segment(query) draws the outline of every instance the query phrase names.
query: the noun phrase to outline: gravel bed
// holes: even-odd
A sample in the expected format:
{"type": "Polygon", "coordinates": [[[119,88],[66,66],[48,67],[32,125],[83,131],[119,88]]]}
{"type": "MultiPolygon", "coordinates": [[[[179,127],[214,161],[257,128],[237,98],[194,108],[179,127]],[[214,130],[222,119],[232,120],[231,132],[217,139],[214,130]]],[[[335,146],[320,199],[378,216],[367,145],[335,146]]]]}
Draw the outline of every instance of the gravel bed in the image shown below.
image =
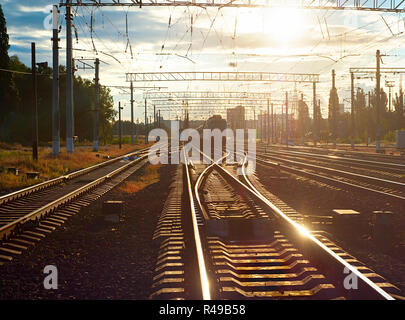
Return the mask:
{"type": "Polygon", "coordinates": [[[270,191],[293,208],[304,215],[321,216],[331,216],[334,209],[352,209],[361,213],[358,222],[343,228],[333,224],[328,226],[315,227],[330,233],[330,238],[348,252],[402,290],[402,295],[405,295],[405,218],[403,210],[403,201],[392,200],[362,191],[349,190],[336,186],[332,186],[290,173],[280,172],[274,168],[257,164],[257,173],[261,183],[270,191]],[[392,220],[392,232],[387,235],[387,241],[384,246],[373,239],[373,212],[377,210],[391,210],[394,214],[392,220]]]}
{"type": "MultiPolygon", "coordinates": [[[[159,170],[160,181],[132,194],[125,193],[116,188],[109,192],[100,200],[67,221],[63,226],[53,232],[35,246],[26,251],[20,256],[0,268],[0,299],[147,299],[150,293],[151,279],[156,257],[156,250],[153,246],[152,237],[157,221],[168,192],[168,186],[171,180],[174,166],[162,166],[159,170]],[[119,223],[106,222],[102,213],[102,202],[106,200],[120,200],[125,201],[125,211],[119,223]],[[44,290],[43,282],[46,275],[42,271],[46,265],[56,265],[58,270],[58,290],[44,290]]],[[[127,181],[135,181],[145,171],[143,169],[127,179],[127,181]]]]}

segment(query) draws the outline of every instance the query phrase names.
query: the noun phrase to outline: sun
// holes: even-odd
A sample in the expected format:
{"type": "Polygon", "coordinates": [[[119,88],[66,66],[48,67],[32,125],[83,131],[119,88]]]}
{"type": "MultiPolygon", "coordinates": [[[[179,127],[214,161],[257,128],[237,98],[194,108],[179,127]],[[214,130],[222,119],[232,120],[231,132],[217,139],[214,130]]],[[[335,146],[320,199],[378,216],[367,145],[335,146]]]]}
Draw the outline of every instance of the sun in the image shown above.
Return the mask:
{"type": "Polygon", "coordinates": [[[306,28],[306,20],[304,15],[302,11],[290,8],[270,8],[265,14],[264,28],[266,28],[266,32],[271,38],[275,42],[283,46],[292,44],[301,37],[303,36],[306,28]]]}
{"type": "Polygon", "coordinates": [[[281,7],[279,8],[270,8],[250,10],[245,10],[239,13],[235,22],[235,27],[237,24],[237,29],[238,33],[242,33],[248,35],[255,35],[261,38],[261,40],[269,43],[271,47],[282,48],[292,48],[303,38],[307,36],[306,33],[312,24],[310,15],[303,10],[281,7]]]}

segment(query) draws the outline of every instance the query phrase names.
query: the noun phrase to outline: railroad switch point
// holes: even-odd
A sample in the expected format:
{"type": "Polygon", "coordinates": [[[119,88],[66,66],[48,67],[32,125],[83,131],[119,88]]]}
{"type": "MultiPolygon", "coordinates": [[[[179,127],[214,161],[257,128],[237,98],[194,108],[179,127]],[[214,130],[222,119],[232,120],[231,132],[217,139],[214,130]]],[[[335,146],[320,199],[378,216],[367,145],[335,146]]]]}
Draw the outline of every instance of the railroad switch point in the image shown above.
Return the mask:
{"type": "Polygon", "coordinates": [[[115,223],[119,223],[121,217],[124,212],[124,201],[114,201],[108,200],[110,201],[104,201],[103,204],[102,211],[104,216],[104,220],[107,221],[115,223]]]}

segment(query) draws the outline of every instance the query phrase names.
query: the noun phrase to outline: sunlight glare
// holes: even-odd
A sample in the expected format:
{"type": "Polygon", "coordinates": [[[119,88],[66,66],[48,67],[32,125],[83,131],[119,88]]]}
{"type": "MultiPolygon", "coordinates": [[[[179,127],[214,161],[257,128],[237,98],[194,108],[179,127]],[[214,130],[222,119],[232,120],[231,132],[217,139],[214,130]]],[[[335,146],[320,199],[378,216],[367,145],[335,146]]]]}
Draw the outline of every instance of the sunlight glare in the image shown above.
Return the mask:
{"type": "Polygon", "coordinates": [[[265,27],[267,30],[267,32],[272,39],[281,45],[291,45],[293,41],[298,39],[299,37],[303,35],[303,31],[305,30],[305,22],[304,15],[302,11],[290,8],[273,8],[268,10],[266,14],[265,27]]]}

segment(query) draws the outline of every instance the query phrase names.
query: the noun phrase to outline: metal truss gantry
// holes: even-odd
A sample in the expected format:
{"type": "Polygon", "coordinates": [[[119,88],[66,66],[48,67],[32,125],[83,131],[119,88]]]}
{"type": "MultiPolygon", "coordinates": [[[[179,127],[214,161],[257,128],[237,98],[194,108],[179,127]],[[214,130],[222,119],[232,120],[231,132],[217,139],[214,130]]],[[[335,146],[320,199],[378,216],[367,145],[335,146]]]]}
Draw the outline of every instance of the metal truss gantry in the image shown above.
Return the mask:
{"type": "Polygon", "coordinates": [[[355,10],[366,11],[391,12],[405,12],[405,0],[338,0],[334,1],[326,0],[291,0],[287,1],[283,0],[236,0],[232,1],[228,0],[198,0],[186,1],[164,0],[150,0],[146,2],[139,0],[67,0],[60,0],[60,6],[85,6],[110,7],[114,6],[129,7],[137,7],[168,6],[189,6],[205,8],[209,7],[224,8],[281,8],[293,8],[319,10],[355,10]]]}
{"type": "MultiPolygon", "coordinates": [[[[223,99],[209,98],[207,99],[194,99],[180,100],[182,99],[177,100],[171,99],[173,100],[153,100],[155,99],[150,100],[152,105],[159,106],[174,106],[181,105],[184,107],[195,105],[235,105],[248,106],[246,105],[253,106],[267,106],[267,99],[223,99]]],[[[272,100],[268,99],[273,103],[285,103],[285,99],[276,99],[272,100]]]]}
{"type": "Polygon", "coordinates": [[[149,72],[145,73],[126,73],[126,82],[141,82],[164,81],[238,81],[242,82],[247,81],[252,81],[281,82],[293,82],[298,83],[302,82],[317,83],[319,82],[319,74],[293,73],[254,72],[149,72]]]}
{"type": "MultiPolygon", "coordinates": [[[[217,112],[224,111],[225,113],[227,109],[231,109],[229,105],[213,105],[200,104],[196,105],[188,106],[187,111],[197,111],[201,113],[204,113],[212,111],[217,112]]],[[[165,111],[182,112],[186,110],[183,106],[179,105],[167,106],[157,106],[158,105],[155,106],[157,110],[165,111]]],[[[245,105],[245,112],[250,113],[248,112],[262,111],[260,110],[264,111],[267,109],[263,106],[259,106],[261,107],[256,109],[257,105],[245,105]]],[[[274,107],[281,109],[282,104],[278,103],[280,104],[274,104],[274,107]]]]}
{"type": "MultiPolygon", "coordinates": [[[[359,74],[368,74],[366,75],[372,74],[376,74],[377,70],[376,67],[360,67],[358,68],[350,68],[349,71],[350,73],[359,74]]],[[[391,68],[380,68],[380,73],[403,74],[405,73],[405,68],[397,67],[393,67],[391,68]]]]}
{"type": "Polygon", "coordinates": [[[178,91],[176,92],[145,92],[143,97],[146,99],[151,99],[155,100],[166,99],[164,100],[173,99],[222,99],[226,98],[233,99],[262,99],[264,100],[271,99],[271,94],[264,92],[240,92],[208,91],[178,91]]]}

